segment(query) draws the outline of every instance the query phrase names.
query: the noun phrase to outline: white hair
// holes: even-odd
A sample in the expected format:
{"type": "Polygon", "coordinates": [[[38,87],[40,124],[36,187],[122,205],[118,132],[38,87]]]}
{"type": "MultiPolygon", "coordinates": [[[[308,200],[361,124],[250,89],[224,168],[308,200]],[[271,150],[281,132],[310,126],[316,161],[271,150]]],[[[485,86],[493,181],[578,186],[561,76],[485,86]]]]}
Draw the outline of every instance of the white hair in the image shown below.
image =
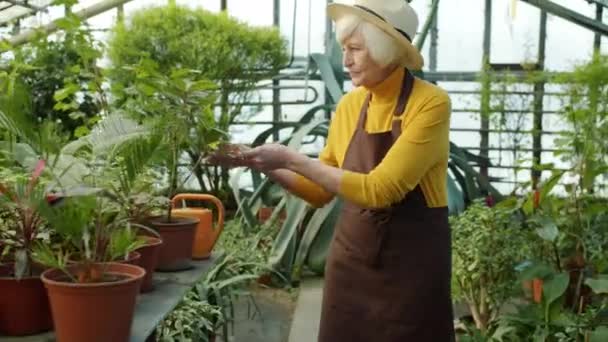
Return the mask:
{"type": "Polygon", "coordinates": [[[381,66],[384,67],[404,59],[406,52],[400,46],[395,39],[376,26],[354,15],[345,15],[336,20],[336,36],[340,44],[344,45],[345,40],[352,36],[354,33],[358,32],[362,34],[364,41],[372,59],[381,66]]]}

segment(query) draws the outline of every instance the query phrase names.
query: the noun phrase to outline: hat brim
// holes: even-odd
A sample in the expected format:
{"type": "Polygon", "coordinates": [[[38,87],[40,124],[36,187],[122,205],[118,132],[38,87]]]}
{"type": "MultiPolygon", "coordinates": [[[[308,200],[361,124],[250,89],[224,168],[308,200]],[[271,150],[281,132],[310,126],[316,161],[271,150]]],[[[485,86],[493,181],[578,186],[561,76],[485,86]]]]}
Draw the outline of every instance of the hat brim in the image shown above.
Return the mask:
{"type": "Polygon", "coordinates": [[[359,17],[368,22],[372,23],[397,41],[404,49],[405,53],[402,61],[402,65],[410,70],[421,70],[424,65],[424,58],[416,47],[404,36],[395,29],[392,25],[385,21],[366,11],[354,6],[343,4],[333,3],[328,5],[327,10],[328,16],[335,22],[345,15],[354,15],[359,17]]]}

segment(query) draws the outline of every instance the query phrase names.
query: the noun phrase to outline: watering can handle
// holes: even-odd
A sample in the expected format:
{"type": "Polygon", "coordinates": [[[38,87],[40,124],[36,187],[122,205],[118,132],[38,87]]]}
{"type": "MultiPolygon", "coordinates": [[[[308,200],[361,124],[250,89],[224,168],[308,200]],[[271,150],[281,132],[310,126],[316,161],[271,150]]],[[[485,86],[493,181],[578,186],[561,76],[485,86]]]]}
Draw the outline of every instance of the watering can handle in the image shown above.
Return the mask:
{"type": "MultiPolygon", "coordinates": [[[[192,194],[187,193],[183,194],[179,194],[175,196],[172,200],[172,208],[178,208],[178,204],[180,201],[183,202],[187,200],[191,200],[208,201],[212,202],[217,207],[218,211],[218,219],[217,223],[216,228],[223,229],[225,212],[225,209],[221,201],[216,197],[212,195],[206,194],[192,194]]],[[[186,207],[185,202],[183,206],[186,207]]]]}

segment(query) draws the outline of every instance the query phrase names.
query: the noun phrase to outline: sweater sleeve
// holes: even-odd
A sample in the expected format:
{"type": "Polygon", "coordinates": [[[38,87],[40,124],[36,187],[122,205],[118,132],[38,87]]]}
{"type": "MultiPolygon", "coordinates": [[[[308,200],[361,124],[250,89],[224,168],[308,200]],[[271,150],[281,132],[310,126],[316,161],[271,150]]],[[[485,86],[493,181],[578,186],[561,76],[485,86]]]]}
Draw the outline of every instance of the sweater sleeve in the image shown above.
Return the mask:
{"type": "Polygon", "coordinates": [[[430,168],[437,164],[447,157],[449,150],[450,100],[446,93],[433,97],[423,105],[412,119],[378,166],[368,174],[345,171],[340,184],[340,195],[346,199],[363,206],[379,208],[387,207],[403,199],[409,191],[413,190],[430,168]]]}
{"type": "MultiPolygon", "coordinates": [[[[313,181],[301,175],[297,175],[295,186],[290,191],[290,192],[306,201],[312,206],[318,208],[325,206],[328,203],[334,198],[335,194],[327,191],[322,187],[313,181]]],[[[339,105],[332,121],[331,121],[328,133],[328,137],[326,145],[321,152],[319,156],[319,161],[324,164],[335,167],[339,167],[339,165],[336,154],[336,144],[338,144],[335,131],[340,124],[339,122],[341,115],[338,115],[340,111],[340,107],[339,105]]]]}

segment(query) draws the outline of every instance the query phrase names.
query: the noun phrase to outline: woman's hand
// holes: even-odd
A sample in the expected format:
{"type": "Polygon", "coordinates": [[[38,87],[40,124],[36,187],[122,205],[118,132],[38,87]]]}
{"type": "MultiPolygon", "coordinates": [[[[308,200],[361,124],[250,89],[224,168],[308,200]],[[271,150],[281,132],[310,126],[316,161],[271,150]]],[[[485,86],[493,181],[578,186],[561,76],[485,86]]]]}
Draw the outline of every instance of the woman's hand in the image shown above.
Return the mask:
{"type": "Polygon", "coordinates": [[[227,143],[219,145],[216,149],[209,153],[205,159],[205,162],[211,165],[220,166],[226,168],[249,167],[249,161],[242,155],[246,152],[251,150],[251,148],[245,145],[239,144],[231,144],[227,143]]]}
{"type": "Polygon", "coordinates": [[[256,170],[264,173],[279,169],[287,169],[289,163],[299,153],[283,145],[274,143],[275,144],[268,144],[257,147],[243,153],[243,156],[248,166],[256,170]]]}

